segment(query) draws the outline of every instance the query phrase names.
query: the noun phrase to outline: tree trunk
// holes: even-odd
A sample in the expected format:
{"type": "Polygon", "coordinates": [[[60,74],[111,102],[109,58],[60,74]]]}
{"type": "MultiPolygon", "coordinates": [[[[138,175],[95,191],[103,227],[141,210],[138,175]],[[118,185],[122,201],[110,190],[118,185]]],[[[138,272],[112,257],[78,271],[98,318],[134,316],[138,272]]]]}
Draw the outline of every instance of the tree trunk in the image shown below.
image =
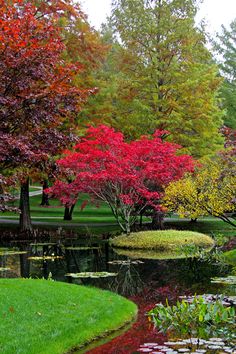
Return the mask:
{"type": "Polygon", "coordinates": [[[156,229],[163,230],[164,228],[164,213],[163,213],[159,211],[155,211],[153,212],[152,221],[152,229],[156,229]]]}
{"type": "Polygon", "coordinates": [[[72,216],[75,205],[75,204],[70,207],[65,206],[64,216],[64,220],[70,221],[71,219],[72,221],[72,216]]]}
{"type": "Polygon", "coordinates": [[[197,222],[197,218],[193,218],[195,219],[191,218],[190,222],[192,223],[196,223],[197,222]]]}
{"type": "Polygon", "coordinates": [[[20,251],[25,251],[29,252],[25,254],[20,254],[20,263],[21,277],[26,278],[28,278],[30,275],[30,262],[28,258],[29,256],[30,247],[26,246],[27,247],[23,246],[24,247],[20,247],[20,251]]]}
{"type": "Polygon", "coordinates": [[[29,176],[24,183],[21,184],[20,198],[20,206],[19,204],[20,212],[20,232],[29,232],[29,233],[33,231],[30,215],[30,211],[29,192],[29,176]]]}
{"type": "Polygon", "coordinates": [[[48,180],[46,179],[44,179],[43,184],[43,188],[42,197],[41,204],[39,205],[43,206],[47,206],[51,205],[49,203],[49,198],[48,194],[47,194],[44,192],[49,186],[48,180]]]}
{"type": "Polygon", "coordinates": [[[142,227],[143,225],[143,215],[144,214],[140,213],[139,226],[142,227]]]}

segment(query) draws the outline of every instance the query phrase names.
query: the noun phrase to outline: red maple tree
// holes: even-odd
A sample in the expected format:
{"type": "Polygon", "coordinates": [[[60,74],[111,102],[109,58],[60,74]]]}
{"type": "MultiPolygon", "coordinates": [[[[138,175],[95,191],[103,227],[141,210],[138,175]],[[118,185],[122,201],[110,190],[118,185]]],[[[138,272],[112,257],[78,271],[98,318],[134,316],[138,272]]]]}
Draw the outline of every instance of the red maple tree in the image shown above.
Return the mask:
{"type": "Polygon", "coordinates": [[[70,177],[71,183],[69,184],[59,179],[49,191],[59,198],[64,205],[74,205],[78,198],[79,192],[87,193],[95,200],[103,201],[109,205],[119,225],[124,232],[129,233],[131,227],[137,219],[137,216],[148,206],[155,210],[163,210],[160,201],[163,194],[163,187],[172,181],[181,178],[185,172],[193,170],[194,164],[193,159],[187,155],[178,155],[177,151],[181,146],[162,140],[165,131],[156,131],[152,138],[144,136],[139,140],[129,142],[125,142],[123,134],[107,126],[102,125],[96,128],[90,126],[85,137],[74,147],[73,151],[67,151],[64,158],[60,159],[58,163],[64,170],[66,175],[70,177]]]}
{"type": "MultiPolygon", "coordinates": [[[[81,65],[77,62],[69,63],[62,59],[62,55],[65,49],[58,20],[58,16],[64,11],[71,11],[71,16],[82,16],[80,10],[69,5],[70,1],[60,1],[40,2],[38,8],[30,2],[21,0],[14,0],[8,1],[0,0],[0,119],[1,123],[0,130],[0,163],[2,174],[7,170],[15,171],[24,168],[22,176],[22,184],[26,181],[31,169],[42,169],[51,156],[57,154],[68,145],[71,140],[71,131],[73,127],[73,122],[86,99],[93,90],[80,88],[75,84],[77,76],[81,70],[81,65]],[[70,122],[71,130],[67,128],[70,122]]],[[[26,206],[27,200],[21,206],[26,206]]]]}

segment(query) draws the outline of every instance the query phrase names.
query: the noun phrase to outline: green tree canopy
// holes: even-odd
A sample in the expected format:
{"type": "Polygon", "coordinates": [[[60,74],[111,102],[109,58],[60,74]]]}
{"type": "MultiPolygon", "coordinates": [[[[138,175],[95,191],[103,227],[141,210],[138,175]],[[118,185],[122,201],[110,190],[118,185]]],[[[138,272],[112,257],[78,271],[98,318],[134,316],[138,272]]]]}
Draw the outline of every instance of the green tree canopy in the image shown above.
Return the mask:
{"type": "Polygon", "coordinates": [[[111,110],[109,118],[109,123],[123,131],[128,137],[133,138],[148,133],[152,133],[156,128],[167,129],[172,133],[172,138],[183,146],[186,152],[190,153],[199,158],[210,153],[218,148],[221,143],[221,139],[217,129],[222,125],[221,117],[222,113],[218,107],[217,93],[220,83],[217,67],[213,64],[211,54],[205,46],[205,38],[203,30],[196,28],[194,20],[197,9],[197,2],[193,0],[160,0],[156,1],[140,0],[113,0],[112,14],[110,21],[113,33],[117,38],[109,56],[109,68],[111,75],[107,72],[108,76],[105,80],[108,86],[112,87],[110,96],[107,100],[111,110]]]}
{"type": "Polygon", "coordinates": [[[217,35],[217,39],[215,43],[215,48],[218,54],[218,61],[221,73],[224,78],[224,82],[220,91],[222,99],[223,108],[225,109],[226,113],[224,120],[225,124],[226,125],[231,128],[236,129],[236,18],[230,25],[229,30],[222,26],[222,32],[217,35]]]}

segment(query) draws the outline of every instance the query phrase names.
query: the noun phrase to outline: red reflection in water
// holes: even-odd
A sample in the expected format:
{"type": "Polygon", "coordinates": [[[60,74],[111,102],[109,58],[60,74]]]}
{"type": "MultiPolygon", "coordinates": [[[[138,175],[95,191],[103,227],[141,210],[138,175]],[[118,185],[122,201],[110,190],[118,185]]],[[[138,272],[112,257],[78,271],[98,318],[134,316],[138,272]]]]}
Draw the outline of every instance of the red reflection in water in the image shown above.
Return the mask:
{"type": "Polygon", "coordinates": [[[129,298],[137,304],[139,309],[138,316],[136,323],[132,327],[132,328],[123,334],[115,338],[106,344],[103,345],[92,350],[87,351],[88,354],[131,354],[138,353],[138,348],[144,343],[150,342],[154,343],[163,344],[167,338],[163,335],[157,332],[157,331],[148,320],[146,313],[155,306],[156,303],[160,302],[164,302],[167,297],[169,302],[175,301],[180,294],[179,288],[174,287],[166,286],[156,289],[153,287],[146,289],[138,295],[129,298]]]}

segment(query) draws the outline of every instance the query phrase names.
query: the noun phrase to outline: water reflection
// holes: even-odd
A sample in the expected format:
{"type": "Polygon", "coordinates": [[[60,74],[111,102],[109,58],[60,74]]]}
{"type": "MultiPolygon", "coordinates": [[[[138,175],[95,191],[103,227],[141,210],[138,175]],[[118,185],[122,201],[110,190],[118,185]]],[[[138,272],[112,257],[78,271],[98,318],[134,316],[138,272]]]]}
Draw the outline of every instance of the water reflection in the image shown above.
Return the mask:
{"type": "Polygon", "coordinates": [[[90,242],[83,240],[72,240],[62,243],[61,241],[53,242],[30,243],[24,242],[18,244],[14,242],[14,247],[10,244],[6,247],[0,249],[0,277],[17,277],[48,278],[49,274],[53,279],[63,281],[71,281],[78,284],[91,285],[117,292],[124,295],[134,295],[138,293],[151,283],[155,283],[158,286],[167,286],[170,284],[177,284],[186,288],[191,287],[192,291],[205,292],[207,287],[208,292],[215,293],[219,292],[219,288],[222,288],[222,284],[211,284],[211,278],[215,276],[223,276],[229,272],[230,266],[223,268],[213,263],[192,257],[181,259],[179,254],[168,253],[164,252],[149,252],[145,254],[142,252],[134,253],[127,251],[113,250],[106,240],[90,240],[90,242]],[[84,277],[72,278],[65,275],[69,273],[81,273],[83,272],[106,272],[117,273],[117,276],[109,277],[84,277]]]}

